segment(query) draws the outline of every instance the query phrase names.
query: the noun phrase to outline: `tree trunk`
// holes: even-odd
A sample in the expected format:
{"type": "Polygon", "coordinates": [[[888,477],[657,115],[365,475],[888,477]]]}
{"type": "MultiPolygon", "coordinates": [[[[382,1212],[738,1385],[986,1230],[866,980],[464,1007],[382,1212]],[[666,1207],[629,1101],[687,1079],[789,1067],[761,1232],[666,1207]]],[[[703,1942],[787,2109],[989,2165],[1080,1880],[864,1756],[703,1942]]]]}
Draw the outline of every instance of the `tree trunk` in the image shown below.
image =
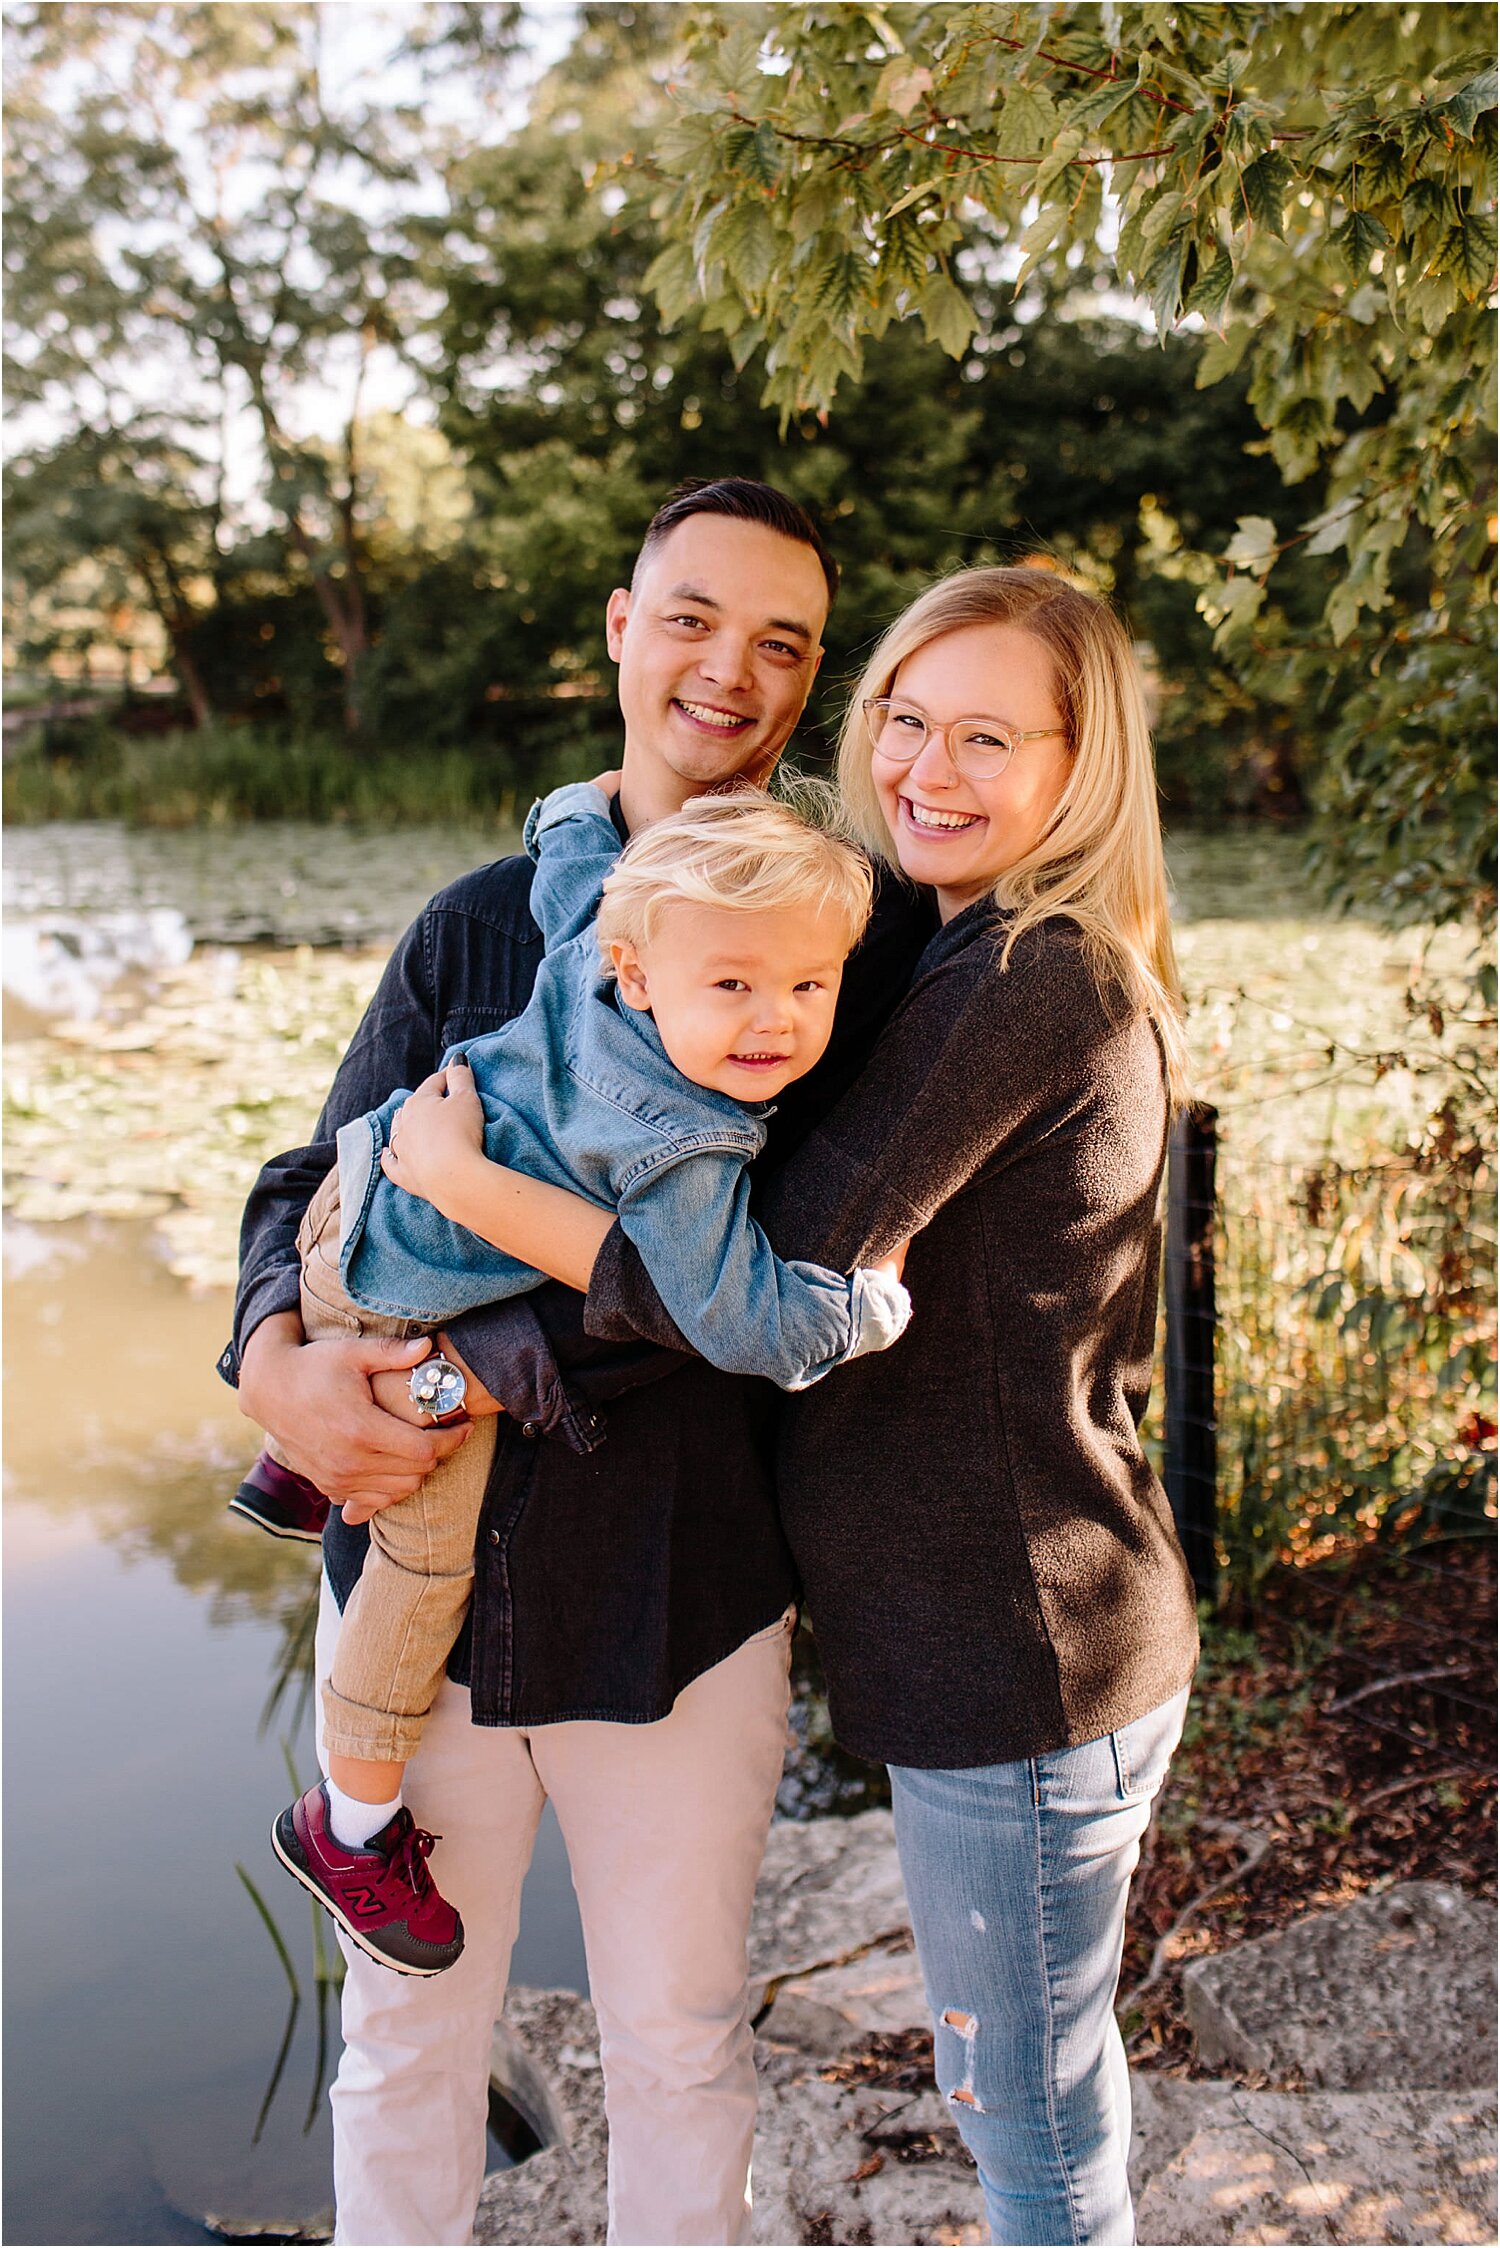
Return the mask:
{"type": "MultiPolygon", "coordinates": [[[[352,416],[345,439],[349,471],[346,493],[338,503],[345,575],[343,580],[334,580],[327,565],[319,562],[316,544],[303,521],[298,501],[277,501],[286,522],[289,541],[309,568],[314,592],[343,662],[343,717],[345,733],[352,737],[360,730],[360,668],[369,643],[365,605],[354,533],[353,424],[352,416]]],[[[273,471],[287,458],[287,448],[266,386],[263,366],[258,358],[244,362],[273,471]]]]}
{"type": "Polygon", "coordinates": [[[214,714],[202,676],[190,649],[187,631],[168,626],[171,641],[173,668],[191,709],[195,726],[202,728],[208,725],[214,714]]]}
{"type": "Polygon", "coordinates": [[[172,669],[191,710],[195,726],[206,727],[214,716],[212,702],[191,648],[193,620],[185,604],[169,556],[142,551],[139,557],[141,572],[157,614],[167,636],[172,669]]]}

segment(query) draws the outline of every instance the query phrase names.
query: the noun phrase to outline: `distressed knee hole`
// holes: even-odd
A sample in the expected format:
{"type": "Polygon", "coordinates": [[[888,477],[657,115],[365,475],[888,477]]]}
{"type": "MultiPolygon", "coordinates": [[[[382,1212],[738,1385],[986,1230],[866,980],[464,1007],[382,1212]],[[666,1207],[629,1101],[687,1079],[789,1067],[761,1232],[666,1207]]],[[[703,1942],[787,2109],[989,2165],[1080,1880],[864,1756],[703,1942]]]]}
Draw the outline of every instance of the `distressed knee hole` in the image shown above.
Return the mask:
{"type": "Polygon", "coordinates": [[[978,2112],[984,2112],[973,2087],[979,2022],[973,2014],[957,2008],[945,2010],[942,2017],[943,2024],[953,2030],[968,2048],[963,2083],[947,2094],[949,2102],[978,2112]]]}

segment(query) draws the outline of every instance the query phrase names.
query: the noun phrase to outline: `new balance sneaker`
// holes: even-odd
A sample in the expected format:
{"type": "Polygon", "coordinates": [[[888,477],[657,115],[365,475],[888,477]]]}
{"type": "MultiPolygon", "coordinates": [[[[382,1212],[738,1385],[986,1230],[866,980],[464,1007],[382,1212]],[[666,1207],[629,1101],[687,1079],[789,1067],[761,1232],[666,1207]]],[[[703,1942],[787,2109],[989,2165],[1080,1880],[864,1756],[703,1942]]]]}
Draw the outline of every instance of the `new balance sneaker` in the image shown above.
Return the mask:
{"type": "Polygon", "coordinates": [[[253,1522],[274,1536],[316,1543],[320,1540],[331,1509],[329,1500],[307,1479],[280,1464],[268,1452],[262,1452],[228,1504],[228,1509],[253,1522]]]}
{"type": "Polygon", "coordinates": [[[325,1906],[345,1933],[371,1957],[405,1975],[433,1976],[452,1966],[465,1944],[460,1916],[440,1895],[425,1864],[437,1838],[417,1828],[405,1806],[363,1849],[351,1851],[338,1844],[331,1831],[326,1787],[320,1783],[278,1816],[271,1833],[272,1847],[285,1868],[325,1906]]]}

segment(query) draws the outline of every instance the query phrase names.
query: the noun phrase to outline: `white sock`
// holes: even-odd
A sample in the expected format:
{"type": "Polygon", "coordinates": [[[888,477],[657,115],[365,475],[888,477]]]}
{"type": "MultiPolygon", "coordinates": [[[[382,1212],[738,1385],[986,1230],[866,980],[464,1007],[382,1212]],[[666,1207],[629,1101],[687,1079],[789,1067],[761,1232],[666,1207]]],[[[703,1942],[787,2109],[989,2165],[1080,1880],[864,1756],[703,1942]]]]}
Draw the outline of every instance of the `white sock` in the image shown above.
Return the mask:
{"type": "Polygon", "coordinates": [[[370,1803],[349,1796],[330,1780],[326,1783],[330,1812],[330,1825],[334,1838],[341,1847],[351,1851],[363,1849],[374,1835],[387,1825],[401,1807],[402,1797],[399,1791],[392,1801],[379,1804],[370,1803]]]}

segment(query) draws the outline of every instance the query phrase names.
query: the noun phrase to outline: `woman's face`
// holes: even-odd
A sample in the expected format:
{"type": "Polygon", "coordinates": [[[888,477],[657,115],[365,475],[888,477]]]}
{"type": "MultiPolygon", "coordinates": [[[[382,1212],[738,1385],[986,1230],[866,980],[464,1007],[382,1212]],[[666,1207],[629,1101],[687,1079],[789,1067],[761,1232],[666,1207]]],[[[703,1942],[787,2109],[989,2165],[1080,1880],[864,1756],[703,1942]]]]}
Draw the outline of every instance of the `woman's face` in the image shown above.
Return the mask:
{"type": "Polygon", "coordinates": [[[1024,857],[1042,837],[1061,796],[1071,764],[1049,650],[1023,629],[1012,625],[982,623],[956,629],[925,645],[900,666],[888,691],[941,727],[962,720],[990,720],[1022,733],[1059,729],[1018,745],[1003,773],[988,779],[969,778],[954,767],[942,737],[931,733],[916,760],[904,765],[874,750],[871,773],[901,866],[909,878],[934,888],[945,921],[992,888],[998,877],[1024,857]]]}

